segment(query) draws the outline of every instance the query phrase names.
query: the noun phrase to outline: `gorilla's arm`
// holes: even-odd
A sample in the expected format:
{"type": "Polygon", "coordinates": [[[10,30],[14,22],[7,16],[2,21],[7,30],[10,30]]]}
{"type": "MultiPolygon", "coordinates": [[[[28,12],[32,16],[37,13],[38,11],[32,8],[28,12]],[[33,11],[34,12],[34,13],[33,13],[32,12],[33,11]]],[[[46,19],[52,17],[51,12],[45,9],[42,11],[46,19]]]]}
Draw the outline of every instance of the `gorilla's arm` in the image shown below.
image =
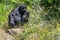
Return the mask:
{"type": "Polygon", "coordinates": [[[9,21],[8,21],[10,26],[13,26],[14,28],[14,19],[11,13],[9,16],[9,21]]]}

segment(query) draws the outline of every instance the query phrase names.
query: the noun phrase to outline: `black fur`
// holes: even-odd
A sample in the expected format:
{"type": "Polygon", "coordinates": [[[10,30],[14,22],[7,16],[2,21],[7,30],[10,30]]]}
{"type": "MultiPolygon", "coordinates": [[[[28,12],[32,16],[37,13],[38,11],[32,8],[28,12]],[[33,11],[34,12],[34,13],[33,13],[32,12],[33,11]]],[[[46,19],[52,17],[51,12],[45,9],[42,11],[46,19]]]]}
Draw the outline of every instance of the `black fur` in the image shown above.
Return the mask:
{"type": "Polygon", "coordinates": [[[15,27],[13,26],[18,25],[18,24],[20,21],[23,26],[25,22],[28,22],[29,17],[29,13],[26,6],[24,5],[22,5],[13,10],[12,11],[9,15],[8,18],[8,22],[10,26],[15,27]]]}

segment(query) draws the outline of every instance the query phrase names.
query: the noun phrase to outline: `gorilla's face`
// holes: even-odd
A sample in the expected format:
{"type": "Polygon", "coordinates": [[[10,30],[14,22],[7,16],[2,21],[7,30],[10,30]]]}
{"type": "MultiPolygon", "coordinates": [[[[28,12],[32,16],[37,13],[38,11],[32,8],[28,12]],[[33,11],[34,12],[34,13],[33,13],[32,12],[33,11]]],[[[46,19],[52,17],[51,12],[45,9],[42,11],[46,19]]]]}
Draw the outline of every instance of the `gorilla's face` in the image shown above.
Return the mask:
{"type": "Polygon", "coordinates": [[[28,19],[28,12],[24,12],[23,17],[22,15],[22,20],[24,20],[28,19]]]}

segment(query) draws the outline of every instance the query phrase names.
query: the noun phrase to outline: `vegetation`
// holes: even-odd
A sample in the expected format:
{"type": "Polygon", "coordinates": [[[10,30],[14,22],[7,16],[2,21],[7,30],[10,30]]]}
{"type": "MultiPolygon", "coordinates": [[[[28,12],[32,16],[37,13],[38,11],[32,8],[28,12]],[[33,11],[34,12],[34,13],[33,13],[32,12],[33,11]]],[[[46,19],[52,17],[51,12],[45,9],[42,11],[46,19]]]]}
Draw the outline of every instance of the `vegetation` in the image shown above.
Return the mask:
{"type": "MultiPolygon", "coordinates": [[[[60,0],[0,0],[0,28],[4,28],[4,29],[7,29],[8,28],[8,23],[7,23],[8,21],[7,20],[8,20],[8,16],[12,9],[16,8],[17,6],[24,4],[27,5],[27,7],[30,12],[30,18],[29,18],[29,23],[26,24],[24,25],[24,32],[21,33],[21,34],[19,34],[19,36],[16,36],[16,35],[14,36],[16,38],[16,40],[19,40],[20,39],[20,40],[60,40],[60,0]],[[16,37],[15,36],[16,36],[16,37]]],[[[0,40],[1,40],[1,39],[0,40]]]]}

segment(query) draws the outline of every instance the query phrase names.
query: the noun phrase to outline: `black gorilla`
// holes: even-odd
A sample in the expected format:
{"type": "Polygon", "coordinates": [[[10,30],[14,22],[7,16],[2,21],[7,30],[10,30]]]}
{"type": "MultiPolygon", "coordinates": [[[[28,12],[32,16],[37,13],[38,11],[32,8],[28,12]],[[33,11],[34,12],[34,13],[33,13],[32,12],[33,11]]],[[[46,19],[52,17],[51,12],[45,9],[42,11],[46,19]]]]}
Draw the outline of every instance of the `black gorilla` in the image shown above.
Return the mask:
{"type": "Polygon", "coordinates": [[[18,25],[18,24],[20,21],[23,26],[25,22],[28,22],[29,16],[29,11],[28,11],[26,6],[24,5],[22,5],[13,10],[12,11],[9,15],[8,18],[8,22],[10,26],[15,27],[13,26],[18,25]]]}

